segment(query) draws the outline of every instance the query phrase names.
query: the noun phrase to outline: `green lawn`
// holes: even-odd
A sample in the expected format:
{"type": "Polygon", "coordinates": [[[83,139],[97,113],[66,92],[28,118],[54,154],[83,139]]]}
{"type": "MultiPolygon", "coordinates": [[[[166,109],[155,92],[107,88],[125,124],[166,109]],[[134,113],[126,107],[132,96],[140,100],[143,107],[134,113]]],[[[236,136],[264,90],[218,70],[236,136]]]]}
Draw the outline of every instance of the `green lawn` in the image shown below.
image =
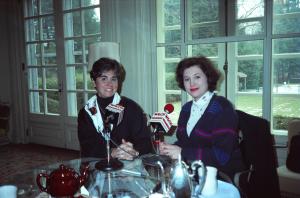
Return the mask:
{"type": "MultiPolygon", "coordinates": [[[[282,95],[274,95],[273,98],[273,108],[272,106],[273,112],[272,111],[273,119],[273,129],[287,130],[287,126],[289,121],[295,118],[300,119],[300,95],[287,95],[280,94],[282,95]]],[[[262,94],[251,94],[247,93],[245,94],[239,94],[237,95],[235,107],[240,110],[244,111],[250,114],[258,116],[262,116],[262,94]]],[[[174,123],[177,123],[178,115],[181,109],[181,104],[181,102],[173,103],[175,110],[173,114],[172,112],[171,118],[174,123]]]]}
{"type": "MultiPolygon", "coordinates": [[[[295,117],[300,117],[300,97],[296,95],[277,95],[273,96],[273,114],[274,116],[295,117]]],[[[256,94],[240,94],[237,96],[236,107],[238,109],[240,109],[252,114],[261,116],[262,114],[262,95],[256,94]]]]}

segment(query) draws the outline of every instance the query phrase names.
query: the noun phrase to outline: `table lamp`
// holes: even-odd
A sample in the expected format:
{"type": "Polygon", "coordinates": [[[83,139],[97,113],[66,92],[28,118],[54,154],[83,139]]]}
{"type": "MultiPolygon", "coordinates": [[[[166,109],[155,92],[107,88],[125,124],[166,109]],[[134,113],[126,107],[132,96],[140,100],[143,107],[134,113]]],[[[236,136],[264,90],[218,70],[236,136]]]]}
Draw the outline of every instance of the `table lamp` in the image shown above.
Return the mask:
{"type": "Polygon", "coordinates": [[[91,69],[94,62],[103,57],[105,57],[117,60],[119,63],[120,61],[120,56],[119,47],[119,43],[113,42],[97,42],[89,45],[88,60],[88,68],[91,69]]]}

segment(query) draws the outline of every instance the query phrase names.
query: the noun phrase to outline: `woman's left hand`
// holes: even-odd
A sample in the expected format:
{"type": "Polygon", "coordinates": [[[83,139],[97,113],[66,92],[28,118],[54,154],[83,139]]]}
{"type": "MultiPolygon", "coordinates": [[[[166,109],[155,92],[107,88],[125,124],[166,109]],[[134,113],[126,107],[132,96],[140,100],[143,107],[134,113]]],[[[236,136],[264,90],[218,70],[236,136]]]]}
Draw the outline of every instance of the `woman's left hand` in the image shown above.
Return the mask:
{"type": "Polygon", "coordinates": [[[122,140],[122,144],[117,148],[112,149],[111,156],[114,158],[122,159],[123,160],[132,160],[137,156],[139,155],[139,151],[138,153],[133,147],[133,144],[130,142],[128,142],[123,139],[122,140]]]}

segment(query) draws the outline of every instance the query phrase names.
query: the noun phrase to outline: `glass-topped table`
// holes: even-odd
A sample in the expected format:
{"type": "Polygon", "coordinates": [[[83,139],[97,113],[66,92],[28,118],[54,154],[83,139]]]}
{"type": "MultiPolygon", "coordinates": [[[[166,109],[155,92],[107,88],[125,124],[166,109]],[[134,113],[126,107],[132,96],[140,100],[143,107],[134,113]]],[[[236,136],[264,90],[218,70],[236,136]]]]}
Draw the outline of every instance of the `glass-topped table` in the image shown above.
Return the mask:
{"type": "MultiPolygon", "coordinates": [[[[40,191],[36,183],[36,178],[39,173],[45,173],[49,175],[53,171],[59,168],[62,163],[67,167],[73,168],[76,172],[80,174],[80,170],[84,165],[89,164],[89,177],[83,188],[82,187],[76,194],[75,198],[81,195],[88,195],[89,198],[93,197],[104,198],[108,197],[117,198],[131,198],[148,197],[153,192],[157,191],[162,193],[159,171],[157,171],[145,166],[145,161],[139,158],[132,161],[121,161],[125,164],[121,170],[108,172],[97,170],[94,165],[101,159],[93,158],[83,158],[60,162],[46,166],[36,168],[15,176],[10,183],[18,187],[18,198],[30,198],[34,197],[43,198],[50,198],[51,196],[40,191]],[[82,193],[82,189],[83,189],[87,192],[82,193]]],[[[229,183],[218,181],[218,188],[217,193],[212,197],[218,198],[222,197],[231,198],[239,198],[240,196],[236,187],[229,183]]],[[[166,175],[167,177],[171,167],[166,167],[166,175]]]]}
{"type": "MultiPolygon", "coordinates": [[[[157,185],[158,181],[156,178],[150,176],[144,167],[141,159],[136,159],[132,161],[121,161],[124,163],[124,167],[120,170],[116,171],[106,172],[95,169],[95,164],[101,159],[93,158],[82,158],[68,161],[64,161],[46,166],[39,167],[33,170],[29,170],[21,174],[15,176],[10,183],[15,184],[18,188],[18,197],[22,198],[25,197],[38,197],[41,192],[38,187],[36,183],[36,178],[39,173],[45,173],[49,175],[53,171],[59,168],[60,165],[63,164],[67,167],[73,168],[80,175],[80,168],[84,165],[89,164],[89,176],[87,181],[85,182],[84,187],[88,192],[90,197],[144,197],[148,196],[153,188],[157,185]]],[[[44,178],[40,179],[43,180],[44,178]]]]}

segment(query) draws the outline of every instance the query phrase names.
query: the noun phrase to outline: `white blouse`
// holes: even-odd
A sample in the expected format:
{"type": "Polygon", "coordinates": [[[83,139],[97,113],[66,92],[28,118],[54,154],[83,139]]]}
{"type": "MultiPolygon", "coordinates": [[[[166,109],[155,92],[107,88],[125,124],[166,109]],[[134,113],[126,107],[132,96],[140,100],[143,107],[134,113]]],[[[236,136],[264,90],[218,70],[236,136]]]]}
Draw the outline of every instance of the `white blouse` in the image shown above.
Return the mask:
{"type": "Polygon", "coordinates": [[[196,101],[193,100],[190,116],[187,125],[187,135],[190,136],[190,134],[194,127],[198,121],[202,116],[208,105],[213,95],[213,92],[207,91],[203,96],[196,101]]]}

